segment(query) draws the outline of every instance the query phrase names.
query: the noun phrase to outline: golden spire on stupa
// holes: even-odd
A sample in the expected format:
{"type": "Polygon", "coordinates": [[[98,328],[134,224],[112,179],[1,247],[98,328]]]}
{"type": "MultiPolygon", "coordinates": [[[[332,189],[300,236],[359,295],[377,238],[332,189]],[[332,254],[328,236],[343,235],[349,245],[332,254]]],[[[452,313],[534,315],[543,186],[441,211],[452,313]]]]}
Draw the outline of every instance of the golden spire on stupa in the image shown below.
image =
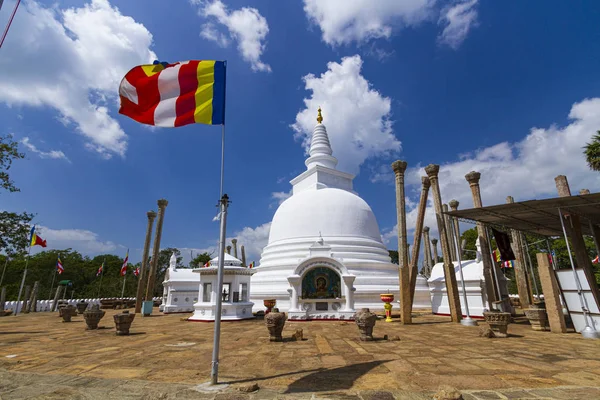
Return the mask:
{"type": "Polygon", "coordinates": [[[320,125],[322,123],[323,119],[321,112],[321,108],[319,106],[318,110],[318,114],[317,121],[320,125]]]}

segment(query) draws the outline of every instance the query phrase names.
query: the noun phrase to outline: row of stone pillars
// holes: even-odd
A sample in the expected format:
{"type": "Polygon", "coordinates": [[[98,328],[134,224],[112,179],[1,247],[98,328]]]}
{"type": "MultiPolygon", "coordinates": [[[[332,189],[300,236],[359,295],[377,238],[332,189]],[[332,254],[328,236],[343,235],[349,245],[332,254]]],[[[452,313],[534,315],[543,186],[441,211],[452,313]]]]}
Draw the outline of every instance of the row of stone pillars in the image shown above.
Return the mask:
{"type": "MultiPolygon", "coordinates": [[[[234,238],[234,239],[231,240],[232,245],[230,245],[226,246],[226,250],[227,254],[231,255],[233,255],[233,257],[238,258],[238,248],[237,246],[238,240],[234,238]],[[232,254],[232,250],[233,250],[233,254],[232,254]]],[[[240,246],[241,256],[242,266],[247,266],[246,261],[246,257],[244,244],[240,246]]]]}
{"type": "MultiPolygon", "coordinates": [[[[39,293],[39,281],[35,281],[33,288],[33,291],[30,285],[27,285],[25,288],[23,304],[21,310],[22,313],[37,312],[36,306],[39,293]]],[[[6,287],[2,287],[0,290],[0,316],[4,316],[5,305],[6,301],[6,287]]]]}
{"type": "Polygon", "coordinates": [[[158,260],[159,256],[165,210],[169,202],[163,198],[157,201],[158,209],[158,217],[155,235],[154,239],[152,256],[149,263],[148,256],[150,246],[150,242],[153,228],[154,220],[157,216],[157,212],[151,211],[147,212],[147,227],[142,258],[142,265],[138,279],[138,285],[136,293],[136,299],[135,312],[140,314],[143,301],[152,301],[155,283],[158,260]]]}

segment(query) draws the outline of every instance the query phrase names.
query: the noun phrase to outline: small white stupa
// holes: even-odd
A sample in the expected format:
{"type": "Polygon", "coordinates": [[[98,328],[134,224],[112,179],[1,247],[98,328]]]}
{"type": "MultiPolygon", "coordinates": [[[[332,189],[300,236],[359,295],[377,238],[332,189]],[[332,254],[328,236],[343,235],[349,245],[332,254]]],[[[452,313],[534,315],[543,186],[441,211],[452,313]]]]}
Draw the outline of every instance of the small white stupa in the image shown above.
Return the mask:
{"type": "MultiPolygon", "coordinates": [[[[472,317],[479,317],[483,318],[483,312],[488,310],[488,297],[485,286],[481,248],[478,238],[476,243],[477,253],[476,260],[465,260],[461,262],[470,315],[472,317]]],[[[449,304],[446,289],[444,274],[443,261],[434,265],[430,277],[428,281],[431,293],[432,313],[442,315],[450,315],[449,304]]],[[[466,317],[466,311],[458,262],[454,262],[454,266],[461,305],[462,314],[466,317]]],[[[499,268],[494,266],[503,298],[508,297],[507,280],[499,268]]]]}
{"type": "Polygon", "coordinates": [[[374,310],[383,310],[384,303],[380,299],[381,293],[391,293],[399,297],[398,266],[392,263],[387,249],[383,242],[377,221],[370,207],[353,189],[353,175],[336,169],[337,161],[333,154],[327,132],[319,109],[317,124],[314,128],[308,157],[305,162],[306,170],[290,182],[293,186],[293,194],[279,206],[272,220],[268,243],[262,253],[260,263],[252,280],[251,299],[255,302],[254,311],[264,310],[263,300],[275,299],[278,310],[288,312],[289,320],[332,319],[351,319],[356,310],[367,308],[374,310]]]}
{"type": "Polygon", "coordinates": [[[159,309],[166,314],[175,313],[192,312],[194,309],[193,305],[198,299],[198,275],[194,274],[192,269],[186,268],[177,268],[176,263],[176,257],[174,252],[170,259],[170,265],[166,272],[163,284],[163,301],[159,309]]]}
{"type": "Polygon", "coordinates": [[[218,296],[222,297],[222,320],[239,320],[253,318],[252,309],[254,303],[249,301],[250,287],[250,282],[251,276],[255,273],[255,269],[247,268],[242,266],[242,261],[234,257],[229,254],[225,253],[224,262],[223,289],[222,293],[217,293],[217,285],[218,257],[214,258],[210,261],[210,266],[191,270],[200,276],[200,287],[196,289],[196,293],[198,300],[193,306],[194,312],[193,316],[187,319],[190,321],[215,321],[215,312],[218,296]]]}

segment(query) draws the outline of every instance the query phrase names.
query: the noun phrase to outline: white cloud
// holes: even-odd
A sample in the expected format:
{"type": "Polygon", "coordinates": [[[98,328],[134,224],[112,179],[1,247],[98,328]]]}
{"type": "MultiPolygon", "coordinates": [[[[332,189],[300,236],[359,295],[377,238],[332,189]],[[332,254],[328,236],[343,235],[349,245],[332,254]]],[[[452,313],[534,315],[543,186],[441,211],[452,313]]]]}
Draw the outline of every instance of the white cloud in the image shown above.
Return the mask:
{"type": "Polygon", "coordinates": [[[439,43],[447,45],[456,50],[464,40],[472,27],[476,25],[478,14],[476,8],[478,0],[470,0],[468,1],[461,1],[453,6],[449,6],[443,9],[440,16],[439,24],[444,26],[444,29],[438,38],[439,43]]]}
{"type": "Polygon", "coordinates": [[[292,125],[296,138],[303,140],[303,146],[308,150],[313,129],[316,123],[317,110],[320,105],[323,111],[324,125],[328,126],[328,132],[334,155],[339,160],[338,169],[356,174],[365,160],[372,157],[385,156],[398,152],[402,145],[394,135],[390,119],[391,107],[391,100],[372,88],[369,82],[361,75],[362,61],[361,56],[344,57],[340,63],[334,62],[327,63],[328,70],[318,77],[312,74],[303,77],[306,89],[312,91],[311,97],[304,99],[305,108],[296,115],[296,122],[292,125]]]}
{"type": "Polygon", "coordinates": [[[36,247],[35,249],[39,251],[53,249],[62,249],[71,248],[83,254],[94,254],[111,253],[122,247],[110,241],[103,241],[99,240],[99,235],[93,232],[87,230],[73,229],[54,229],[43,226],[37,226],[36,231],[43,239],[47,241],[47,248],[36,247]]]}
{"type": "Polygon", "coordinates": [[[63,159],[70,163],[70,161],[62,151],[58,150],[51,150],[46,152],[39,150],[36,146],[31,143],[29,137],[24,137],[20,142],[32,152],[38,154],[42,158],[59,159],[63,159]]]}
{"type": "MultiPolygon", "coordinates": [[[[273,192],[271,193],[271,197],[274,202],[278,206],[280,205],[292,195],[293,190],[291,188],[290,191],[286,192],[273,192]]],[[[269,208],[272,208],[274,204],[270,204],[269,208]]]]}
{"type": "Polygon", "coordinates": [[[362,43],[371,39],[386,38],[390,37],[394,29],[398,29],[417,25],[430,17],[435,0],[330,0],[326,1],[318,0],[304,0],[304,10],[309,20],[320,28],[322,32],[322,40],[331,46],[348,44],[352,42],[362,43]]]}
{"type": "MultiPolygon", "coordinates": [[[[132,18],[124,15],[106,0],[93,0],[78,8],[61,9],[57,6],[48,9],[34,1],[25,2],[19,10],[2,50],[0,61],[0,101],[10,106],[51,107],[59,113],[59,119],[68,125],[73,124],[78,132],[88,140],[86,146],[108,158],[113,154],[123,156],[127,148],[127,136],[118,123],[109,113],[109,109],[117,103],[117,90],[120,80],[132,66],[153,61],[157,57],[150,49],[153,37],[146,28],[132,18]]],[[[12,7],[9,1],[5,6],[12,7]]]]}
{"type": "MultiPolygon", "coordinates": [[[[234,236],[238,241],[238,252],[241,245],[244,245],[245,249],[246,257],[248,263],[254,261],[258,264],[263,249],[268,243],[269,234],[271,225],[270,221],[254,228],[249,227],[245,227],[241,230],[235,233],[234,236]]],[[[231,239],[230,237],[226,242],[230,243],[231,239]]]]}
{"type": "MultiPolygon", "coordinates": [[[[483,205],[505,204],[506,196],[513,196],[516,202],[538,198],[557,197],[554,178],[559,175],[567,175],[573,195],[585,187],[593,192],[600,186],[600,174],[589,170],[583,152],[582,146],[589,141],[600,125],[600,98],[590,98],[574,104],[571,108],[569,117],[572,121],[564,127],[533,128],[522,140],[514,143],[503,142],[489,147],[478,149],[468,154],[463,154],[460,160],[441,165],[439,177],[442,200],[446,204],[453,198],[460,202],[459,209],[473,208],[473,204],[469,186],[464,176],[471,171],[477,171],[481,173],[480,185],[483,205]]],[[[420,184],[420,176],[426,175],[421,165],[407,169],[407,184],[418,190],[415,184],[420,184]]],[[[431,192],[424,225],[430,225],[432,237],[437,237],[437,228],[432,205],[431,192]]],[[[414,230],[417,211],[415,207],[408,211],[407,224],[409,230],[414,230]]],[[[396,231],[395,226],[392,231],[384,233],[384,237],[392,244],[396,231]]],[[[474,225],[466,224],[461,229],[470,228],[474,225]]]]}
{"type": "MultiPolygon", "coordinates": [[[[230,37],[237,42],[237,46],[243,59],[250,63],[253,71],[262,71],[271,72],[270,66],[261,61],[261,57],[266,47],[265,41],[269,30],[267,21],[256,8],[245,7],[230,12],[222,1],[218,0],[209,1],[205,0],[191,0],[192,3],[200,6],[199,15],[208,18],[213,18],[228,29],[230,37]]],[[[222,47],[226,47],[230,41],[226,35],[217,31],[213,23],[209,22],[202,26],[201,37],[214,41],[222,47]]]]}

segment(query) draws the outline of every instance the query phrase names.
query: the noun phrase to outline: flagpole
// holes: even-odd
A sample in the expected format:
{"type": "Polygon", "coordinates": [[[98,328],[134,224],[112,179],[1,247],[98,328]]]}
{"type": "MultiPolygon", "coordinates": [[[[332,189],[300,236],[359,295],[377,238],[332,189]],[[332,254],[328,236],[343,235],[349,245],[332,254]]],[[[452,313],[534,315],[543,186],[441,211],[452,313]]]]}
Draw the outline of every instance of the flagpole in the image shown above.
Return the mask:
{"type": "Polygon", "coordinates": [[[53,274],[51,286],[50,290],[49,299],[49,301],[52,297],[53,285],[55,281],[55,278],[57,274],[57,270],[55,266],[55,270],[53,274]]]}
{"type": "Polygon", "coordinates": [[[106,257],[105,257],[103,262],[102,265],[101,277],[99,286],[98,297],[100,299],[101,288],[103,275],[104,275],[104,271],[105,265],[106,257]]]}
{"type": "Polygon", "coordinates": [[[124,276],[124,280],[122,290],[122,294],[121,298],[124,298],[125,285],[126,281],[126,273],[124,276]]]}
{"type": "Polygon", "coordinates": [[[9,255],[6,255],[6,259],[4,268],[2,274],[1,278],[0,279],[0,288],[2,285],[3,279],[4,277],[8,262],[9,257],[7,256],[9,255]]]}
{"type": "Polygon", "coordinates": [[[29,243],[29,248],[26,260],[26,263],[23,275],[22,280],[19,291],[17,301],[15,308],[15,314],[13,315],[18,316],[20,298],[21,298],[22,291],[25,281],[27,272],[29,257],[30,259],[31,245],[31,240],[29,243]]]}

